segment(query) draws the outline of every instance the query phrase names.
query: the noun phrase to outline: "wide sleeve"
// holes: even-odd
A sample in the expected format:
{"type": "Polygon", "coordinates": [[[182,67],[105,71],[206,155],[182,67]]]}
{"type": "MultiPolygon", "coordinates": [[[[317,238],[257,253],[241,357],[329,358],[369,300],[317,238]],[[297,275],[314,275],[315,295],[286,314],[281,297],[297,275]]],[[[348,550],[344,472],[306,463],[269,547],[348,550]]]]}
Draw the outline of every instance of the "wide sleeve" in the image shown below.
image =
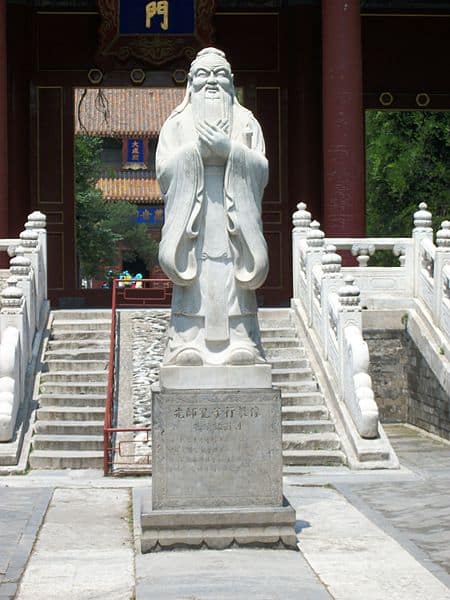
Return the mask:
{"type": "Polygon", "coordinates": [[[262,285],[268,273],[268,256],[267,245],[263,235],[261,215],[261,203],[264,189],[268,180],[268,163],[264,153],[264,142],[261,130],[253,116],[247,126],[247,131],[251,133],[251,143],[250,147],[239,141],[233,142],[227,165],[225,177],[225,198],[228,221],[228,229],[233,257],[235,276],[238,285],[243,288],[250,289],[256,289],[262,285]]]}
{"type": "Polygon", "coordinates": [[[159,248],[159,258],[160,266],[171,280],[177,285],[186,286],[191,284],[197,275],[197,262],[195,254],[195,246],[199,231],[199,217],[202,203],[203,171],[203,166],[199,152],[195,143],[180,145],[177,123],[176,119],[169,119],[161,129],[156,155],[156,173],[165,202],[165,221],[162,231],[162,236],[159,248]]]}

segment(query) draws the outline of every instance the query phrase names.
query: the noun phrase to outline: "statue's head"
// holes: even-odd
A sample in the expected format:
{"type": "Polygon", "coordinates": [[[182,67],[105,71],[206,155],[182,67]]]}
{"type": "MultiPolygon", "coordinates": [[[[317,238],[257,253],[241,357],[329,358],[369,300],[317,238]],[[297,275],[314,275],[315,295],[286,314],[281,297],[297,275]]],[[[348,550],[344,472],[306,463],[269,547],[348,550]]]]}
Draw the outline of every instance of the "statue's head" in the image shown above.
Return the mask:
{"type": "Polygon", "coordinates": [[[233,77],[230,65],[226,59],[224,53],[220,50],[210,47],[202,50],[198,53],[191,65],[188,77],[188,87],[191,94],[201,93],[206,98],[215,98],[225,93],[232,97],[234,96],[234,90],[233,77]]]}

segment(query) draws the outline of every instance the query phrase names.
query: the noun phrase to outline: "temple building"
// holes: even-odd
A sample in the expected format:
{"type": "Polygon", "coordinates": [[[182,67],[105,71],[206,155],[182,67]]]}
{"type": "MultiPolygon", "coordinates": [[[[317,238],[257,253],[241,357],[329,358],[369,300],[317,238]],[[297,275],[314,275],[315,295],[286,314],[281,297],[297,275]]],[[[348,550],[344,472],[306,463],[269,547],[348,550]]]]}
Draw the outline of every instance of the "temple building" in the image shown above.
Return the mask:
{"type": "MultiPolygon", "coordinates": [[[[97,182],[107,201],[125,198],[142,207],[142,219],[152,219],[161,206],[151,160],[159,125],[153,109],[133,110],[133,91],[148,95],[149,106],[156,107],[161,88],[171,96],[170,108],[182,99],[190,62],[199,48],[212,45],[224,50],[234,68],[235,82],[245,106],[252,110],[263,127],[271,178],[265,192],[262,215],[270,258],[270,271],[259,300],[266,306],[286,306],[292,294],[291,217],[297,204],[304,201],[329,237],[359,236],[365,233],[365,174],[364,111],[368,109],[393,110],[450,110],[450,82],[443,62],[450,53],[450,1],[412,0],[199,0],[159,2],[161,10],[151,15],[144,0],[123,3],[103,0],[5,0],[0,6],[0,237],[14,236],[30,211],[37,209],[47,214],[49,242],[49,295],[54,307],[64,306],[71,297],[88,307],[100,301],[77,289],[78,280],[74,226],[74,136],[83,129],[83,115],[89,105],[116,88],[107,119],[97,110],[97,122],[84,125],[93,134],[114,139],[109,152],[114,174],[97,182]]],[[[167,112],[161,111],[161,123],[167,112]]]]}
{"type": "MultiPolygon", "coordinates": [[[[100,190],[106,203],[124,201],[136,205],[136,222],[147,225],[150,236],[159,242],[161,229],[164,221],[164,203],[155,172],[155,153],[160,130],[164,122],[176,106],[182,102],[185,93],[183,88],[76,88],[75,93],[75,136],[94,136],[102,139],[101,174],[96,183],[96,188],[100,190]]],[[[143,273],[147,278],[151,272],[139,257],[133,264],[124,264],[121,260],[117,270],[125,269],[143,273]]]]}

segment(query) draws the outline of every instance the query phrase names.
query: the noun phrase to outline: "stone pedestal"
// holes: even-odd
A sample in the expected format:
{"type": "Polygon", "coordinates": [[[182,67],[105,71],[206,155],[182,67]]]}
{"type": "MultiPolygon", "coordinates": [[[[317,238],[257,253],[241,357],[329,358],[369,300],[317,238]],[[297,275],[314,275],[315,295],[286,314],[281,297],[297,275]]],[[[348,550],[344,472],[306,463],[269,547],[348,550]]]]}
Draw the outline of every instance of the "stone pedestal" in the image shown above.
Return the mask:
{"type": "Polygon", "coordinates": [[[152,508],[144,503],[142,510],[142,551],[147,552],[178,547],[196,547],[223,548],[235,545],[244,545],[297,548],[295,532],[295,512],[282,496],[281,398],[279,390],[268,387],[257,389],[153,389],[152,432],[153,467],[152,508]]]}

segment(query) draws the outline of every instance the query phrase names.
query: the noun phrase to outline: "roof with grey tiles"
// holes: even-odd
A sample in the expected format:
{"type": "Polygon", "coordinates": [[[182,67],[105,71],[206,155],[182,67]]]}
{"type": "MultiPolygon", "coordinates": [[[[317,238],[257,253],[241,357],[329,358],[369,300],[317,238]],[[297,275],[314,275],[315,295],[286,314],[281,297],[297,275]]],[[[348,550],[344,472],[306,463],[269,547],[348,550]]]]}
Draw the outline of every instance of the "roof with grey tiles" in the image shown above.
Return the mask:
{"type": "Polygon", "coordinates": [[[176,106],[182,102],[185,94],[185,88],[113,88],[75,89],[75,104],[76,108],[75,131],[76,135],[95,135],[103,137],[125,137],[129,136],[146,137],[157,137],[164,122],[176,106]]]}

